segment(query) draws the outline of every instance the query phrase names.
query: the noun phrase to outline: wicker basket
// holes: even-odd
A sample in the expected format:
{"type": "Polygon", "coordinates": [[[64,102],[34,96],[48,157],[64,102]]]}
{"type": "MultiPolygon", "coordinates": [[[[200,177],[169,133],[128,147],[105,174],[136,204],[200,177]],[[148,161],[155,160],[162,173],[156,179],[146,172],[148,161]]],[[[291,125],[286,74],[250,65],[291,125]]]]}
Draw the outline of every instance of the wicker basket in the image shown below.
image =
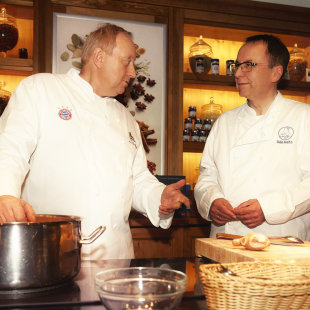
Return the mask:
{"type": "Polygon", "coordinates": [[[221,264],[239,276],[231,276],[218,272],[222,269],[220,264],[209,264],[200,266],[199,278],[202,283],[207,301],[208,309],[234,309],[244,309],[248,310],[253,309],[257,310],[274,309],[310,309],[310,263],[281,263],[259,262],[244,262],[240,263],[221,264]],[[256,277],[269,278],[265,280],[263,279],[247,278],[249,277],[256,277]]]}

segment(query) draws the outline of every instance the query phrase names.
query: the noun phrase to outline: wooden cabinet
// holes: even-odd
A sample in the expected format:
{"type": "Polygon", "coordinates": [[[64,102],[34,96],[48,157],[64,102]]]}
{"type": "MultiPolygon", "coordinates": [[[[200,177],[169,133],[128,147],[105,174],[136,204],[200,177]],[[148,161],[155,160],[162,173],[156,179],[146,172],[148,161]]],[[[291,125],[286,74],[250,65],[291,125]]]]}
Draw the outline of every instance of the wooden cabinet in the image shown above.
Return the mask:
{"type": "Polygon", "coordinates": [[[174,219],[170,228],[169,229],[155,228],[147,218],[140,218],[138,219],[131,219],[129,220],[131,228],[135,258],[150,258],[173,257],[191,257],[195,256],[195,238],[208,238],[210,233],[210,222],[200,218],[186,218],[174,219]]]}

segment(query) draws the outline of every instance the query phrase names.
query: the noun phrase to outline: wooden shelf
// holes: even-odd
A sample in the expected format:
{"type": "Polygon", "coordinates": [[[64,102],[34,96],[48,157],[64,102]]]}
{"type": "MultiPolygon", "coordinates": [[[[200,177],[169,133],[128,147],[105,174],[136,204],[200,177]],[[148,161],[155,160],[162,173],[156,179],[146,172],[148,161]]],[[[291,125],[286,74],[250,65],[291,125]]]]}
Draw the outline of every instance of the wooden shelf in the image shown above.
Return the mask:
{"type": "MultiPolygon", "coordinates": [[[[183,76],[184,80],[183,82],[184,88],[203,89],[207,89],[232,91],[236,91],[236,87],[234,77],[230,76],[219,75],[203,74],[197,74],[184,72],[183,76]]],[[[310,94],[310,82],[306,82],[302,81],[300,82],[285,80],[283,80],[279,83],[278,88],[282,93],[296,95],[297,91],[299,96],[306,96],[310,94]]]]}
{"type": "Polygon", "coordinates": [[[187,152],[202,153],[205,145],[205,143],[197,142],[183,142],[183,152],[187,152]]]}
{"type": "Polygon", "coordinates": [[[33,70],[33,59],[29,59],[11,58],[0,58],[0,70],[8,70],[23,71],[32,72],[33,70]]]}

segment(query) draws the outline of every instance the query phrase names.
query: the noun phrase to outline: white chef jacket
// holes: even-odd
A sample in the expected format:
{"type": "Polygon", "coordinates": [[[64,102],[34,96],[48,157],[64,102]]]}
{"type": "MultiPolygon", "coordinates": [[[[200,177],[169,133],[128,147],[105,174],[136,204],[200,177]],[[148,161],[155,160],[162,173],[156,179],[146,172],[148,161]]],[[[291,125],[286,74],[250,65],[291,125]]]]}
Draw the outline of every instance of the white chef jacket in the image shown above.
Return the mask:
{"type": "Polygon", "coordinates": [[[222,226],[211,225],[211,237],[215,237],[216,233],[225,233],[243,235],[253,232],[258,232],[270,236],[276,236],[295,235],[304,240],[310,240],[310,216],[309,212],[310,206],[310,105],[286,99],[279,92],[266,114],[262,116],[257,116],[254,110],[245,104],[221,115],[214,125],[207,140],[200,163],[200,174],[195,189],[195,197],[200,214],[206,219],[210,220],[209,212],[212,202],[218,198],[224,198],[229,201],[233,208],[250,199],[257,199],[261,205],[266,221],[255,229],[250,229],[237,220],[222,226]]]}
{"type": "Polygon", "coordinates": [[[131,206],[149,218],[153,225],[168,228],[174,215],[163,215],[158,213],[161,194],[165,186],[156,179],[147,169],[147,162],[138,125],[127,109],[113,98],[102,98],[95,94],[90,84],[80,77],[78,71],[71,69],[67,74],[55,75],[42,73],[31,76],[22,81],[13,93],[0,121],[0,195],[12,195],[23,199],[31,204],[37,214],[73,215],[82,217],[82,234],[88,235],[101,225],[106,226],[106,231],[92,245],[82,245],[83,259],[134,258],[131,233],[128,221],[131,206]]]}

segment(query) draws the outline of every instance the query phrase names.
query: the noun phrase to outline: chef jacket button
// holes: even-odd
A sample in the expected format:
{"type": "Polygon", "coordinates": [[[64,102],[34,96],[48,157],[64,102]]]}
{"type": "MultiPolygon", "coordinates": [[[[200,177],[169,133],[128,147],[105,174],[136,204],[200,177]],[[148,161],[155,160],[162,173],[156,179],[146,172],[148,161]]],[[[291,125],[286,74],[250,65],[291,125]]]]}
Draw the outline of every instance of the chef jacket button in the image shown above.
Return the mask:
{"type": "Polygon", "coordinates": [[[95,193],[96,196],[99,196],[99,192],[97,190],[95,193]]]}
{"type": "Polygon", "coordinates": [[[238,136],[235,136],[235,139],[238,139],[238,136]]]}
{"type": "Polygon", "coordinates": [[[123,172],[124,170],[125,169],[121,167],[120,170],[121,171],[123,172]]]}
{"type": "Polygon", "coordinates": [[[260,159],[263,159],[263,155],[262,156],[261,154],[260,159]]]}
{"type": "Polygon", "coordinates": [[[116,99],[113,99],[114,102],[116,102],[116,99]]]}
{"type": "Polygon", "coordinates": [[[117,224],[114,224],[113,227],[115,230],[117,228],[117,224]]]}
{"type": "Polygon", "coordinates": [[[91,136],[91,132],[87,132],[88,136],[91,136]]]}
{"type": "Polygon", "coordinates": [[[126,141],[122,140],[122,144],[125,144],[125,142],[126,141]]]}
{"type": "Polygon", "coordinates": [[[232,179],[236,179],[236,175],[234,175],[233,174],[232,179]]]}
{"type": "Polygon", "coordinates": [[[240,117],[237,119],[241,120],[243,118],[240,117]]]}
{"type": "Polygon", "coordinates": [[[257,177],[254,177],[254,180],[257,181],[257,177]]]}
{"type": "Polygon", "coordinates": [[[275,117],[275,115],[272,115],[273,120],[275,117]]]}
{"type": "Polygon", "coordinates": [[[120,121],[120,119],[115,120],[119,123],[120,121]]]}
{"type": "Polygon", "coordinates": [[[123,194],[120,194],[120,197],[123,198],[123,194]]]}
{"type": "Polygon", "coordinates": [[[265,134],[263,132],[262,136],[265,137],[265,134]]]}
{"type": "Polygon", "coordinates": [[[232,225],[232,222],[229,222],[226,224],[231,225],[232,225]]]}

